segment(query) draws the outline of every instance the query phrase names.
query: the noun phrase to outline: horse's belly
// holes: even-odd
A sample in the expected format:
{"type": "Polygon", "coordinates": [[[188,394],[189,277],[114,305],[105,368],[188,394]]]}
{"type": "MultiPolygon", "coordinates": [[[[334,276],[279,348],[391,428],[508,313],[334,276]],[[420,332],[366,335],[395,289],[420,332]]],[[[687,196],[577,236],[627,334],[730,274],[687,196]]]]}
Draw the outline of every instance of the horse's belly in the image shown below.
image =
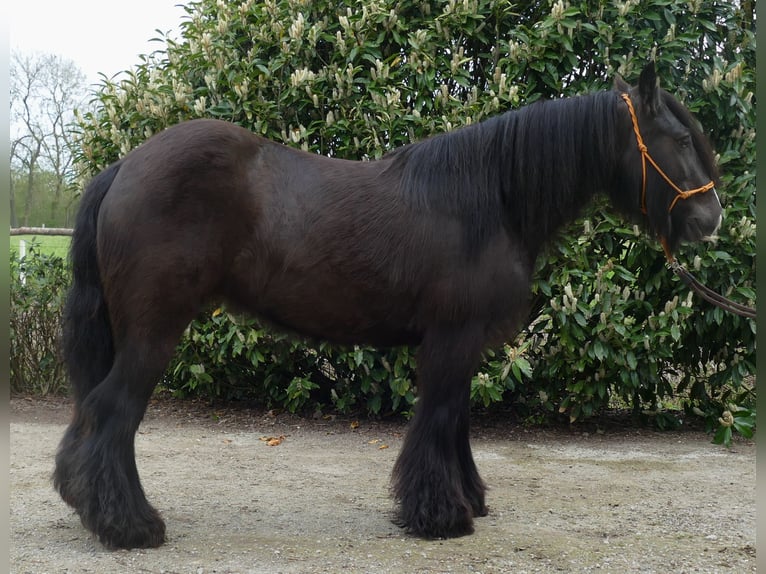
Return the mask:
{"type": "Polygon", "coordinates": [[[368,344],[378,346],[392,346],[419,343],[421,335],[417,322],[414,295],[391,293],[387,295],[377,290],[353,284],[339,282],[331,284],[315,280],[293,278],[281,281],[258,294],[247,306],[252,313],[283,329],[305,336],[345,344],[368,344]]]}

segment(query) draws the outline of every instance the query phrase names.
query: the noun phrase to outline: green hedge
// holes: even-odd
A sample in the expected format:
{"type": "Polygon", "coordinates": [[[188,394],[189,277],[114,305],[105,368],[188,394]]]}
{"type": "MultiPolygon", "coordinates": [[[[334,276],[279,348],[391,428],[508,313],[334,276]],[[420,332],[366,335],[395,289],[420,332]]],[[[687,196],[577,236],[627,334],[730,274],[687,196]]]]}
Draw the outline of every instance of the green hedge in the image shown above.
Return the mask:
{"type": "Polygon", "coordinates": [[[41,249],[39,243],[30,240],[25,258],[19,259],[18,251],[10,250],[10,305],[9,309],[10,345],[10,388],[12,392],[27,393],[42,395],[64,393],[68,387],[65,368],[59,354],[63,301],[70,282],[69,269],[62,257],[41,249]]]}
{"type": "Polygon", "coordinates": [[[385,352],[359,347],[341,349],[324,343],[312,344],[264,329],[252,318],[232,315],[219,307],[211,310],[191,323],[180,345],[173,363],[167,372],[164,386],[182,396],[202,396],[225,399],[254,399],[270,407],[286,408],[293,411],[330,405],[341,411],[359,410],[379,414],[407,411],[414,402],[412,379],[414,360],[408,349],[402,347],[385,352]]]}
{"type": "MultiPolygon", "coordinates": [[[[358,159],[378,157],[388,149],[542,99],[579,94],[609,87],[616,73],[633,82],[646,60],[655,59],[663,83],[695,113],[715,145],[723,174],[720,192],[726,217],[717,242],[685,247],[679,255],[706,285],[745,303],[755,300],[755,102],[755,29],[752,4],[695,0],[648,0],[514,3],[484,0],[416,1],[366,0],[350,2],[279,0],[228,2],[202,0],[188,4],[179,39],[160,38],[161,49],[116,82],[104,79],[96,97],[96,110],[80,115],[80,168],[84,179],[165,127],[193,117],[218,117],[239,124],[275,140],[330,156],[358,159]]],[[[728,402],[752,406],[756,323],[713,309],[695,298],[665,269],[659,245],[614,218],[606,205],[598,202],[556,240],[539,260],[534,288],[535,310],[530,326],[503,348],[491,350],[471,389],[476,403],[513,402],[523,415],[561,413],[573,420],[588,418],[611,404],[630,405],[638,414],[659,412],[669,399],[680,397],[688,412],[703,414],[712,428],[728,402]]],[[[189,328],[165,384],[176,392],[238,397],[254,389],[261,399],[295,409],[331,401],[338,408],[363,408],[372,413],[409,410],[414,399],[413,357],[407,348],[381,352],[365,348],[334,348],[293,342],[246,321],[210,310],[189,328]]]]}

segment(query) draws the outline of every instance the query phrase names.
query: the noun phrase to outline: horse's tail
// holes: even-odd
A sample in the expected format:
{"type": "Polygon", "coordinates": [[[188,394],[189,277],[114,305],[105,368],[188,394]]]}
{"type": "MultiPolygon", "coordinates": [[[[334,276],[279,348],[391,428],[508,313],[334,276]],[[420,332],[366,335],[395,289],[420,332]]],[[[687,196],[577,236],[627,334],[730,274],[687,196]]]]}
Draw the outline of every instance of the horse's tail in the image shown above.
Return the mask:
{"type": "Polygon", "coordinates": [[[116,162],[93,178],[83,194],[75,223],[69,255],[73,276],[72,284],[64,307],[62,341],[63,358],[67,366],[71,386],[76,400],[79,404],[106,376],[111,368],[114,357],[113,337],[98,264],[97,249],[97,221],[101,204],[120,168],[122,162],[116,162]]]}

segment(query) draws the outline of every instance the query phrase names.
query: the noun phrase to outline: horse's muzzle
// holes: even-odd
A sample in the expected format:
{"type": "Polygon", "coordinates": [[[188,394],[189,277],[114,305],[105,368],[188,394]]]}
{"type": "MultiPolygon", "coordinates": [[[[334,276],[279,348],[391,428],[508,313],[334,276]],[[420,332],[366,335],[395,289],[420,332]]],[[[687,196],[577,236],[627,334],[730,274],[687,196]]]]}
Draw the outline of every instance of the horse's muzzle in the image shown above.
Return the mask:
{"type": "Polygon", "coordinates": [[[715,236],[721,225],[722,221],[722,207],[715,189],[715,187],[705,194],[705,201],[696,201],[687,203],[688,208],[681,222],[680,237],[682,241],[692,242],[703,240],[709,240],[715,236]]]}

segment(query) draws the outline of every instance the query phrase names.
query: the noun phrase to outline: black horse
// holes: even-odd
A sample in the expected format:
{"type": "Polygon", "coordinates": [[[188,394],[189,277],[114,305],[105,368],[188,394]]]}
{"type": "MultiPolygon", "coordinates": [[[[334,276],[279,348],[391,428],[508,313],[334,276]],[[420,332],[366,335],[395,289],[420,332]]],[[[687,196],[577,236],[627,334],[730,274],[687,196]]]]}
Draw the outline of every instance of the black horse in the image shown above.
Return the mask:
{"type": "Polygon", "coordinates": [[[188,323],[211,301],[225,301],[290,332],[340,343],[417,346],[419,403],[391,479],[400,524],[413,534],[428,538],[461,536],[473,532],[474,517],[486,515],[485,486],[474,463],[469,442],[469,387],[484,348],[513,338],[527,316],[530,280],[539,250],[597,193],[607,193],[616,209],[632,220],[641,221],[673,251],[682,241],[697,241],[717,231],[722,210],[711,181],[717,179],[711,148],[685,107],[658,86],[653,64],[649,64],[634,89],[618,78],[613,90],[539,103],[395,150],[377,161],[351,162],[305,153],[264,139],[230,123],[208,120],[187,121],[163,131],[97,175],[82,196],[71,248],[74,279],[65,309],[64,352],[74,393],[74,415],[57,452],[53,483],[64,500],[78,511],[83,524],[109,548],[156,547],[165,541],[165,523],[144,496],[135,461],[134,438],[150,397],[188,323]]]}

